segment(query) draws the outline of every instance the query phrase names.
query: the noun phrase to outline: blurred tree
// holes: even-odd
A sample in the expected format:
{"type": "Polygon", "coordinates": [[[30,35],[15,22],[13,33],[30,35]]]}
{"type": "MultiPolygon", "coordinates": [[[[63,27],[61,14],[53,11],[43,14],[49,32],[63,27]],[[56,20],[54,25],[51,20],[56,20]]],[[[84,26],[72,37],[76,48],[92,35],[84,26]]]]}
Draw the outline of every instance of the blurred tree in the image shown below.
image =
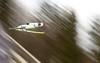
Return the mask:
{"type": "MultiPolygon", "coordinates": [[[[17,23],[16,19],[18,15],[17,16],[18,11],[17,14],[15,10],[18,9],[18,5],[17,7],[15,3],[13,2],[15,1],[9,0],[0,0],[0,12],[1,10],[0,15],[0,21],[5,28],[5,29],[8,33],[8,28],[16,25],[17,23]]],[[[20,10],[21,10],[21,9],[20,8],[20,10]]],[[[18,20],[18,19],[17,18],[17,20],[18,20]]]]}
{"type": "Polygon", "coordinates": [[[92,25],[92,31],[88,32],[91,34],[91,40],[96,46],[95,50],[92,50],[93,53],[95,53],[91,55],[99,62],[97,63],[100,63],[100,16],[97,16],[93,22],[94,25],[92,25]]]}
{"type": "Polygon", "coordinates": [[[22,7],[24,6],[20,6],[20,3],[18,6],[18,2],[17,4],[15,0],[0,0],[0,20],[5,27],[6,25],[6,29],[8,29],[10,27],[15,27],[19,25],[24,24],[28,22],[32,21],[32,20],[34,17],[27,11],[22,7]]]}
{"type": "MultiPolygon", "coordinates": [[[[8,4],[7,0],[0,0],[0,22],[4,24],[5,24],[5,23],[9,25],[8,23],[9,23],[7,19],[9,7],[6,5],[8,4]]],[[[6,26],[7,26],[7,25],[6,24],[6,26]]]]}
{"type": "Polygon", "coordinates": [[[48,41],[49,44],[51,47],[52,58],[58,63],[79,63],[77,62],[77,58],[78,58],[80,54],[80,50],[76,44],[76,42],[75,38],[77,33],[76,32],[76,25],[75,23],[77,22],[74,11],[73,10],[63,9],[54,4],[51,5],[47,3],[44,3],[42,7],[41,5],[41,12],[40,14],[42,17],[43,18],[48,22],[50,28],[49,29],[47,28],[48,31],[47,32],[49,37],[53,38],[54,40],[54,41],[49,43],[48,41]],[[51,35],[50,33],[51,31],[51,35]],[[54,36],[55,35],[57,36],[54,36]]]}

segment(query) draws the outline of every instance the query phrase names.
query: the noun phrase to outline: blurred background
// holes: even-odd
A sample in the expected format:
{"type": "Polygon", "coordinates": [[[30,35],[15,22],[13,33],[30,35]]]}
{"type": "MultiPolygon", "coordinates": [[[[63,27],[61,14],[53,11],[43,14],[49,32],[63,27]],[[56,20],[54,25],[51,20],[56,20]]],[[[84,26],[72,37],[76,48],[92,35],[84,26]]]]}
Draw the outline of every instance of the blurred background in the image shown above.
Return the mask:
{"type": "Polygon", "coordinates": [[[65,1],[59,0],[54,0],[56,1],[50,0],[0,0],[0,63],[100,63],[100,40],[99,42],[100,34],[100,18],[99,5],[98,0],[93,1],[95,0],[89,1],[91,0],[86,1],[86,0],[81,1],[77,0],[63,0],[65,1]],[[44,34],[38,34],[23,32],[21,32],[13,30],[9,30],[9,28],[14,28],[20,25],[22,25],[28,23],[36,23],[38,22],[43,22],[44,24],[44,26],[40,28],[36,28],[32,30],[35,31],[33,30],[39,31],[43,31],[46,33],[44,34]],[[25,51],[27,50],[28,52],[25,51]],[[35,58],[32,57],[34,56],[35,58]]]}

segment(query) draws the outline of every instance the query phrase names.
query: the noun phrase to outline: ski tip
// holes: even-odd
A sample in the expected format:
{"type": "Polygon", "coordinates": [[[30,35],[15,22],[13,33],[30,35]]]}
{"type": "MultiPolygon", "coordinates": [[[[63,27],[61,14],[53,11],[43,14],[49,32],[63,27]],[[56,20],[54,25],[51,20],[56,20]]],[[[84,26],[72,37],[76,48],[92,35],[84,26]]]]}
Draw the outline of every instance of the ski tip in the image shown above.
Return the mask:
{"type": "Polygon", "coordinates": [[[15,30],[13,28],[9,28],[9,30],[15,30]]]}

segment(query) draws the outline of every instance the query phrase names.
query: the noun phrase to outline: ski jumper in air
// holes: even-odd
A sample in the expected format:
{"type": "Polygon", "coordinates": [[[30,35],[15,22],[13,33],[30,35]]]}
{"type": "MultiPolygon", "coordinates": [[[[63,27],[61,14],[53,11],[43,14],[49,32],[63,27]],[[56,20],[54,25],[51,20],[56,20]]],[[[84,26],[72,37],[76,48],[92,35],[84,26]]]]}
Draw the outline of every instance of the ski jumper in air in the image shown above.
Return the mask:
{"type": "Polygon", "coordinates": [[[18,26],[17,28],[9,28],[9,30],[13,30],[22,31],[34,33],[44,34],[44,32],[31,31],[27,29],[32,29],[38,27],[42,27],[43,25],[43,23],[26,23],[28,24],[18,26]]]}

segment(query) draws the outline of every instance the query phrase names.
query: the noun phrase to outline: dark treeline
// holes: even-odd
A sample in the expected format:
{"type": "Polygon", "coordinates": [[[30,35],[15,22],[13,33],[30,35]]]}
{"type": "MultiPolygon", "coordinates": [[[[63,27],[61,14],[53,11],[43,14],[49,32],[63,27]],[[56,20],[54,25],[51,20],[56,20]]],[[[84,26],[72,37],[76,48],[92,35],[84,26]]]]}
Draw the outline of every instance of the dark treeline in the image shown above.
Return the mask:
{"type": "Polygon", "coordinates": [[[82,49],[76,44],[77,42],[78,41],[74,38],[77,36],[76,23],[77,23],[76,16],[74,12],[74,10],[70,10],[65,8],[61,8],[55,4],[52,4],[52,5],[46,2],[43,3],[40,7],[41,7],[39,12],[36,11],[35,13],[38,17],[35,16],[30,14],[26,11],[23,10],[25,9],[20,9],[22,8],[18,6],[11,0],[10,1],[12,2],[8,2],[8,0],[1,0],[0,3],[0,12],[1,10],[0,17],[0,21],[4,26],[6,30],[7,33],[17,41],[31,53],[43,63],[96,63],[91,58],[84,54],[82,49]],[[45,25],[41,28],[37,28],[32,30],[44,31],[46,33],[43,35],[27,33],[23,32],[13,31],[8,30],[9,27],[15,27],[21,24],[28,22],[37,22],[35,21],[39,22],[43,22],[44,24],[45,25]]]}
{"type": "Polygon", "coordinates": [[[97,61],[97,63],[100,63],[100,16],[98,15],[94,18],[93,23],[93,25],[91,25],[92,29],[93,30],[88,33],[91,35],[91,36],[90,40],[96,45],[94,46],[95,48],[95,51],[94,49],[92,50],[93,54],[91,54],[97,61]]]}

